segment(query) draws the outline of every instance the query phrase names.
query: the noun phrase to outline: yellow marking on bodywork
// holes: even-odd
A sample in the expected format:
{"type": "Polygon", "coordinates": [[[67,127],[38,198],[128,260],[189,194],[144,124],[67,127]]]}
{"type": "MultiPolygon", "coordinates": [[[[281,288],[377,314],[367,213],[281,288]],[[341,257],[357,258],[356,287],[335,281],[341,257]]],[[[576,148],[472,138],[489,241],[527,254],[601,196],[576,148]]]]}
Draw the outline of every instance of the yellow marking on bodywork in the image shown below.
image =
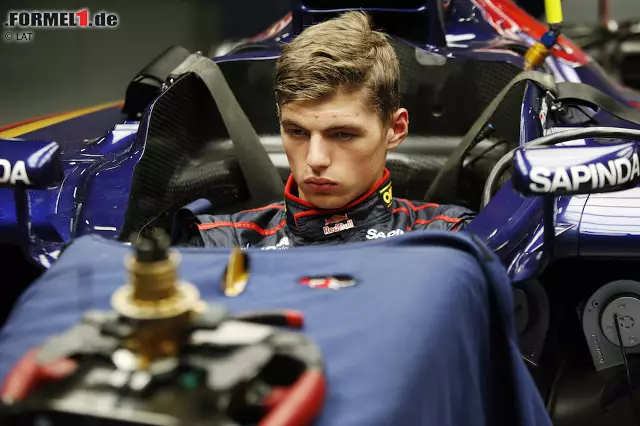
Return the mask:
{"type": "Polygon", "coordinates": [[[6,139],[13,138],[53,125],[75,118],[92,113],[104,110],[121,105],[124,102],[122,100],[102,104],[91,107],[84,108],[36,121],[22,125],[0,132],[0,139],[6,139]]]}

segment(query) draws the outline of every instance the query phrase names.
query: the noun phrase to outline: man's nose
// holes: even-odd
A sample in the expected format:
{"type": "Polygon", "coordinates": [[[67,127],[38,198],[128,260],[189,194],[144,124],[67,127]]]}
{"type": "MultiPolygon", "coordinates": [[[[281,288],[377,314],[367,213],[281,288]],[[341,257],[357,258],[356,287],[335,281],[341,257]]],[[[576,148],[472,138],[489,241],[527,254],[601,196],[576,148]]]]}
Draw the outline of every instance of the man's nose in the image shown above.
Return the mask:
{"type": "Polygon", "coordinates": [[[309,147],[307,157],[307,165],[313,169],[323,169],[329,167],[331,163],[330,156],[330,148],[328,142],[321,136],[323,135],[312,134],[309,143],[309,147]]]}

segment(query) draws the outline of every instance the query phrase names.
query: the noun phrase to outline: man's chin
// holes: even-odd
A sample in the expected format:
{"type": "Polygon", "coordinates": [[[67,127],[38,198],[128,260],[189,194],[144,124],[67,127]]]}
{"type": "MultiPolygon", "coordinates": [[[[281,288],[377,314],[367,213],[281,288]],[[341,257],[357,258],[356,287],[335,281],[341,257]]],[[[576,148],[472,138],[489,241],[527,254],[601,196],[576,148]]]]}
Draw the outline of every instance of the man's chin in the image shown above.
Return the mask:
{"type": "Polygon", "coordinates": [[[348,204],[350,200],[348,197],[331,195],[325,194],[307,194],[307,201],[315,207],[319,209],[326,210],[332,210],[339,209],[343,207],[348,204]]]}

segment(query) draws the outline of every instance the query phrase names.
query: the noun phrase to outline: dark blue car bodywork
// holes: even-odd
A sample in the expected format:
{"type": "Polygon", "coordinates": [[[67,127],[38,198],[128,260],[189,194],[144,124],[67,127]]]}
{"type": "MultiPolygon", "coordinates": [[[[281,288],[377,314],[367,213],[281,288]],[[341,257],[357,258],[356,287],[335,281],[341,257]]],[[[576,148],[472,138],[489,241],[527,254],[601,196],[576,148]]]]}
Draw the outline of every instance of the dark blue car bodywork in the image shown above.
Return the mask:
{"type": "MultiPolygon", "coordinates": [[[[64,244],[82,235],[98,234],[107,238],[117,238],[122,227],[134,169],[144,151],[145,127],[136,121],[121,121],[120,109],[116,107],[67,121],[19,136],[23,140],[59,141],[64,169],[64,182],[53,188],[28,190],[28,217],[17,217],[13,189],[0,189],[0,239],[9,243],[19,242],[32,260],[46,268],[54,262],[64,244]],[[28,236],[19,224],[28,220],[32,228],[28,236]],[[97,140],[84,140],[102,134],[97,140]]],[[[633,248],[638,243],[637,208],[640,204],[640,192],[633,188],[622,193],[564,196],[557,200],[557,255],[562,257],[583,256],[628,256],[639,252],[633,248]]],[[[541,249],[543,245],[542,199],[516,194],[508,182],[467,229],[480,237],[503,258],[513,282],[523,281],[539,273],[542,265],[541,249]]],[[[449,4],[447,12],[446,38],[448,46],[418,46],[425,52],[445,58],[457,58],[507,62],[520,67],[524,66],[522,56],[501,47],[505,37],[487,20],[486,8],[493,7],[491,1],[476,2],[460,0],[449,4]]],[[[621,102],[632,102],[634,94],[619,88],[605,76],[594,63],[578,64],[551,55],[545,64],[558,81],[583,82],[596,87],[621,102]]],[[[554,128],[565,126],[546,117],[540,90],[530,84],[521,109],[520,144],[552,132],[554,128]]],[[[286,17],[268,34],[259,41],[249,41],[263,45],[260,50],[227,55],[213,59],[220,63],[250,57],[257,59],[278,56],[277,44],[290,38],[296,21],[286,17]]],[[[604,112],[597,112],[592,118],[601,125],[629,127],[628,123],[621,122],[604,112]]],[[[511,34],[521,46],[529,46],[534,40],[522,29],[511,34]]],[[[16,143],[14,156],[19,155],[22,144],[16,143]]],[[[592,139],[582,141],[586,145],[595,144],[592,139]]]]}

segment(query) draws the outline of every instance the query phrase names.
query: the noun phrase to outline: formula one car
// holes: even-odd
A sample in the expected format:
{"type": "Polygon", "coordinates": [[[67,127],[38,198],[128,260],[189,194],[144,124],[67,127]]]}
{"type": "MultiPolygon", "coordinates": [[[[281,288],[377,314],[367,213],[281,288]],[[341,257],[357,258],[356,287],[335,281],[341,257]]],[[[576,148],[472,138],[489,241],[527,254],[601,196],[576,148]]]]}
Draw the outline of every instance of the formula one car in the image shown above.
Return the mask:
{"type": "Polygon", "coordinates": [[[0,238],[8,243],[18,242],[30,260],[45,269],[55,262],[66,245],[82,235],[93,234],[123,242],[159,227],[170,232],[177,210],[192,202],[205,199],[210,213],[225,213],[258,206],[279,198],[289,169],[280,142],[270,77],[281,46],[307,27],[348,9],[366,6],[376,25],[389,33],[401,64],[401,98],[413,117],[409,138],[387,158],[396,196],[462,204],[480,212],[467,231],[478,236],[502,259],[513,284],[521,349],[556,425],[604,424],[631,416],[626,394],[635,388],[633,352],[640,352],[635,317],[640,315],[640,281],[631,259],[637,256],[637,208],[640,198],[635,188],[640,178],[637,141],[640,137],[640,113],[632,106],[640,100],[640,94],[620,87],[575,44],[528,16],[509,0],[402,0],[387,8],[384,1],[332,1],[295,1],[292,13],[260,35],[211,60],[177,47],[165,51],[130,83],[124,104],[22,124],[0,132],[2,174],[0,238]],[[550,53],[534,72],[529,72],[532,48],[550,53]],[[556,33],[549,46],[543,46],[550,31],[556,33]]]}

